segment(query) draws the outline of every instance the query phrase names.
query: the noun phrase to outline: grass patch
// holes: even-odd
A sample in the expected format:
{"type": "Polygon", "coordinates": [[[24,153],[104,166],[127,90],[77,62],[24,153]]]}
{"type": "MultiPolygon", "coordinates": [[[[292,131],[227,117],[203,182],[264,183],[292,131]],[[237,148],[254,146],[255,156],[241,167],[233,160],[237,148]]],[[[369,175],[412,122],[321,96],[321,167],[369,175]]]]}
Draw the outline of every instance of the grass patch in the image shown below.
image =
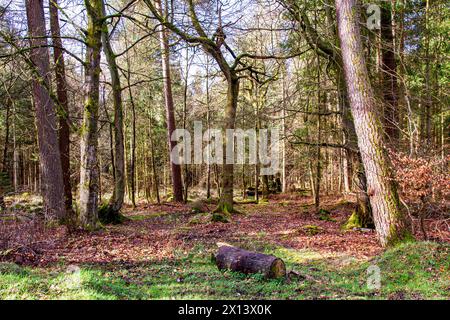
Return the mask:
{"type": "Polygon", "coordinates": [[[83,265],[78,269],[63,265],[47,268],[25,268],[12,264],[0,263],[0,299],[205,299],[386,299],[390,298],[403,299],[448,299],[450,289],[450,274],[449,245],[425,242],[403,244],[370,261],[352,260],[347,264],[335,263],[346,258],[330,255],[326,255],[310,250],[296,250],[279,247],[267,246],[263,251],[279,256],[286,262],[288,270],[294,270],[301,275],[293,280],[266,280],[260,275],[247,276],[239,273],[219,271],[209,258],[214,249],[207,249],[199,245],[188,253],[178,252],[173,259],[135,263],[111,263],[103,266],[97,265],[83,265]],[[367,287],[368,268],[375,264],[381,272],[381,288],[372,290],[367,287]]]}

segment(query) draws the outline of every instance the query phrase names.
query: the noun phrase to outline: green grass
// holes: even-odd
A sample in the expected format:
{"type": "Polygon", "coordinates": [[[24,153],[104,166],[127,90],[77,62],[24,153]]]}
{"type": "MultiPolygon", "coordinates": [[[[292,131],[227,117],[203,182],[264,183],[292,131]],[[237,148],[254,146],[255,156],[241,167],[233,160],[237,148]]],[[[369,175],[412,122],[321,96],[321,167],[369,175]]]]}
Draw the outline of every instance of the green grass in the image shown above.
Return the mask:
{"type": "Polygon", "coordinates": [[[0,264],[0,299],[171,299],[175,298],[192,299],[384,299],[389,298],[420,299],[448,299],[450,295],[450,245],[422,242],[405,244],[389,251],[371,261],[362,261],[346,256],[339,256],[307,250],[295,250],[278,247],[258,247],[258,249],[274,254],[284,259],[289,270],[295,270],[301,276],[286,280],[266,280],[260,275],[247,276],[239,273],[218,271],[210,259],[212,251],[198,246],[188,254],[179,252],[174,259],[141,263],[110,263],[105,266],[93,265],[80,265],[80,272],[67,272],[68,266],[62,264],[48,268],[25,268],[12,264],[0,264]],[[372,290],[367,288],[367,268],[372,265],[379,266],[381,273],[381,288],[372,290]]]}

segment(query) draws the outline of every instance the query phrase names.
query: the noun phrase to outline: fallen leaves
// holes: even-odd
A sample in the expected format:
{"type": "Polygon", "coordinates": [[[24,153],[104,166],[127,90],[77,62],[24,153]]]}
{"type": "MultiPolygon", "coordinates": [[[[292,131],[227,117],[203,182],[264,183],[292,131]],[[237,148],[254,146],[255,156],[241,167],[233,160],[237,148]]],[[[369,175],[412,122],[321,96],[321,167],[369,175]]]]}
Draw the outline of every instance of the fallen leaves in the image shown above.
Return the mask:
{"type": "MultiPolygon", "coordinates": [[[[196,216],[192,211],[191,206],[179,204],[147,205],[136,209],[126,208],[123,213],[131,219],[120,225],[110,226],[95,232],[78,231],[70,234],[63,228],[45,228],[41,222],[31,221],[26,222],[8,221],[0,221],[1,230],[10,230],[11,238],[0,247],[0,260],[12,261],[20,264],[47,265],[62,261],[72,264],[98,264],[107,265],[113,263],[125,264],[159,260],[170,258],[180,253],[189,252],[192,247],[200,244],[206,247],[214,247],[217,240],[232,243],[250,243],[257,242],[295,249],[312,249],[324,254],[349,255],[359,258],[370,258],[383,251],[377,242],[375,232],[343,231],[340,227],[348,217],[354,204],[334,197],[324,198],[323,207],[330,219],[322,219],[309,204],[310,198],[290,196],[287,205],[285,196],[278,198],[274,195],[269,202],[263,206],[256,204],[245,204],[246,214],[234,215],[229,224],[215,223],[205,218],[205,214],[197,214],[202,217],[193,222],[196,216]],[[307,226],[314,226],[320,231],[311,235],[307,226]]],[[[433,233],[437,237],[448,234],[448,224],[434,225],[439,232],[433,233]]]]}

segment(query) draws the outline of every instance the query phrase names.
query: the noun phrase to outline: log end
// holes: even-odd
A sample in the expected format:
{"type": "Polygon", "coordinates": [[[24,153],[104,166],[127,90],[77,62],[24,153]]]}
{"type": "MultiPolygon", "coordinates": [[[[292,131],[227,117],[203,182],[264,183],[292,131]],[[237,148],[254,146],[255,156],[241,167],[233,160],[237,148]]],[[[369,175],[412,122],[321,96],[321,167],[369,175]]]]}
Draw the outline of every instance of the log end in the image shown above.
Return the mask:
{"type": "Polygon", "coordinates": [[[286,268],[285,263],[280,259],[278,258],[274,260],[270,268],[270,270],[268,276],[270,278],[282,278],[286,276],[286,268]]]}

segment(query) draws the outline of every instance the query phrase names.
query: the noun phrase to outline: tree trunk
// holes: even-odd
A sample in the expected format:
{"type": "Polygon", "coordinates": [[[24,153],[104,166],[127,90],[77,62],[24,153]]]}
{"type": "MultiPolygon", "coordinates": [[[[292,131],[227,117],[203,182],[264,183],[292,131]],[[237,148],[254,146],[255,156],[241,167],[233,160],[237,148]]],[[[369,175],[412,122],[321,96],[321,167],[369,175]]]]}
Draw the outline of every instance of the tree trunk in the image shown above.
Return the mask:
{"type": "MultiPolygon", "coordinates": [[[[189,70],[190,69],[189,60],[189,49],[187,46],[186,51],[186,63],[185,68],[186,66],[184,82],[183,95],[183,129],[186,130],[187,118],[187,114],[188,92],[189,70]]],[[[191,182],[189,169],[187,163],[185,163],[184,166],[184,202],[187,203],[188,201],[188,187],[190,182],[191,182]]]]}
{"type": "Polygon", "coordinates": [[[359,11],[355,0],[336,0],[337,21],[348,94],[363,164],[366,172],[369,197],[373,212],[375,224],[379,239],[383,246],[392,245],[411,236],[404,214],[399,210],[399,200],[395,181],[392,177],[391,165],[383,147],[383,130],[376,109],[375,96],[370,83],[362,46],[359,23],[359,11]]]}
{"type": "Polygon", "coordinates": [[[371,227],[373,224],[372,213],[369,198],[367,194],[367,181],[366,176],[362,162],[361,155],[358,151],[357,137],[355,127],[354,121],[351,114],[350,103],[345,85],[345,77],[343,69],[341,65],[338,80],[339,78],[339,98],[340,110],[342,113],[342,122],[344,130],[344,143],[347,147],[346,152],[347,167],[343,170],[352,171],[355,183],[357,204],[355,210],[347,223],[347,227],[371,227]],[[351,166],[354,170],[349,170],[351,166]]]}
{"type": "Polygon", "coordinates": [[[160,196],[158,176],[157,177],[156,166],[155,153],[154,146],[152,130],[152,120],[150,117],[149,122],[149,136],[151,156],[152,166],[152,172],[154,188],[155,193],[157,202],[159,204],[161,203],[160,196]]]}
{"type": "MultiPolygon", "coordinates": [[[[230,213],[234,212],[233,203],[233,194],[234,172],[234,164],[226,164],[226,155],[227,145],[230,143],[234,143],[234,141],[227,141],[227,137],[225,135],[224,144],[224,153],[223,151],[224,160],[222,176],[222,189],[220,201],[216,212],[230,213]]],[[[234,129],[235,125],[236,111],[238,102],[239,86],[239,80],[236,76],[232,76],[228,81],[227,104],[225,111],[225,131],[228,129],[234,129]]]]}
{"type": "MultiPolygon", "coordinates": [[[[111,46],[107,26],[102,29],[102,37],[103,51],[104,51],[110,72],[114,107],[114,187],[113,194],[109,204],[111,211],[111,215],[118,216],[124,201],[125,187],[124,146],[123,123],[122,91],[118,68],[115,55],[111,46]]],[[[102,0],[102,12],[105,17],[106,13],[104,0],[102,0]]]]}
{"type": "Polygon", "coordinates": [[[219,247],[217,255],[215,256],[216,264],[220,270],[229,270],[241,272],[246,274],[261,273],[267,278],[280,278],[286,276],[286,268],[283,260],[271,255],[267,255],[259,253],[247,251],[242,249],[226,245],[219,247]]]}
{"type": "Polygon", "coordinates": [[[9,144],[9,136],[10,124],[11,104],[13,103],[11,99],[7,98],[6,106],[5,127],[5,136],[3,152],[2,167],[2,172],[9,172],[8,154],[9,144]]]}
{"type": "Polygon", "coordinates": [[[383,88],[384,108],[384,122],[387,141],[394,146],[396,146],[400,137],[399,121],[398,98],[397,65],[395,55],[395,50],[393,33],[391,11],[391,4],[388,2],[382,4],[381,9],[381,67],[383,88]]]}
{"type": "MultiPolygon", "coordinates": [[[[206,69],[207,67],[206,74],[206,97],[207,115],[206,119],[208,132],[209,132],[211,126],[210,121],[211,123],[210,101],[209,80],[209,59],[207,62],[206,69]]],[[[206,194],[206,198],[209,199],[211,198],[211,164],[208,163],[206,164],[207,168],[207,184],[206,188],[207,188],[206,194]]]]}
{"type": "MultiPolygon", "coordinates": [[[[162,69],[164,80],[164,93],[166,110],[166,114],[168,138],[169,153],[172,157],[171,151],[177,146],[177,141],[171,141],[172,134],[176,129],[172,88],[170,68],[170,55],[167,31],[161,24],[158,28],[162,55],[161,53],[162,63],[162,69]]],[[[177,202],[183,202],[183,193],[181,172],[181,168],[177,161],[170,156],[170,161],[172,178],[173,194],[174,200],[177,202]]],[[[156,7],[163,16],[163,11],[160,0],[156,0],[156,7]]]]}
{"type": "Polygon", "coordinates": [[[72,211],[72,191],[70,179],[71,174],[70,169],[70,137],[69,114],[69,110],[67,92],[67,83],[65,75],[65,65],[60,30],[58,11],[58,5],[57,0],[50,0],[50,24],[53,44],[55,68],[57,95],[59,106],[59,146],[63,176],[64,185],[65,203],[68,212],[72,211]]]}
{"type": "Polygon", "coordinates": [[[99,181],[99,170],[97,160],[98,136],[99,85],[100,76],[101,38],[103,24],[101,20],[102,16],[102,0],[85,0],[88,18],[88,26],[86,38],[87,45],[85,73],[86,81],[86,87],[84,111],[83,116],[83,123],[81,131],[81,156],[80,175],[79,198],[79,216],[81,225],[85,228],[96,228],[98,221],[98,203],[99,181]]]}
{"type": "Polygon", "coordinates": [[[64,201],[64,189],[63,176],[59,149],[55,147],[58,145],[57,126],[57,119],[55,107],[50,95],[50,74],[49,57],[46,36],[43,0],[27,0],[26,5],[28,28],[30,38],[31,56],[30,56],[36,76],[33,81],[33,97],[36,111],[36,115],[42,179],[41,191],[43,196],[44,204],[45,216],[47,220],[57,219],[61,222],[65,222],[66,217],[66,213],[64,201]]]}

